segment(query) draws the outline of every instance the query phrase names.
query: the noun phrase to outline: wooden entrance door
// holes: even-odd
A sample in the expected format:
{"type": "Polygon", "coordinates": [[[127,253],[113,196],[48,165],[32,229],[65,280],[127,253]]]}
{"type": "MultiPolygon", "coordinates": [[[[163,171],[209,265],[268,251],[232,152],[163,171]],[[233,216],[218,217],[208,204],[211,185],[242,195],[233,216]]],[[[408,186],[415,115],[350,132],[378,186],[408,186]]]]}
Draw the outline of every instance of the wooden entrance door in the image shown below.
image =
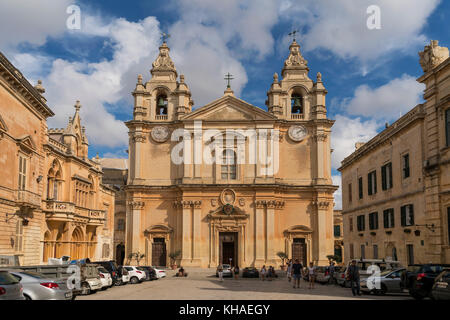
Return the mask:
{"type": "Polygon", "coordinates": [[[305,239],[301,238],[295,238],[292,244],[292,261],[293,259],[294,263],[297,258],[305,267],[307,263],[306,254],[306,246],[305,239]]]}
{"type": "Polygon", "coordinates": [[[163,238],[155,238],[153,239],[152,248],[152,265],[155,266],[166,266],[166,246],[165,239],[163,238]]]}
{"type": "Polygon", "coordinates": [[[238,232],[221,232],[219,236],[220,239],[219,258],[220,256],[219,263],[224,264],[230,264],[234,266],[239,262],[237,261],[238,255],[238,242],[237,244],[238,232]]]}

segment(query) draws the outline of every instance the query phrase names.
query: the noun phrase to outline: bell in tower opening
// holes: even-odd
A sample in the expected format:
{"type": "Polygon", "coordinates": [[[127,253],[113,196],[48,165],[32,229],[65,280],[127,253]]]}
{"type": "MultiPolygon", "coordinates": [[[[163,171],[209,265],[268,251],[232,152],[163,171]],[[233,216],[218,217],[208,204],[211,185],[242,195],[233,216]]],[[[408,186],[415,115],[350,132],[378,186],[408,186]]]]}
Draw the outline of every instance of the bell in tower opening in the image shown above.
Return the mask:
{"type": "Polygon", "coordinates": [[[159,115],[167,115],[167,97],[164,95],[159,95],[157,99],[157,103],[156,114],[159,115]]]}
{"type": "Polygon", "coordinates": [[[301,96],[297,94],[293,94],[291,98],[291,113],[294,114],[300,114],[303,112],[302,109],[302,105],[301,101],[302,97],[301,96]]]}

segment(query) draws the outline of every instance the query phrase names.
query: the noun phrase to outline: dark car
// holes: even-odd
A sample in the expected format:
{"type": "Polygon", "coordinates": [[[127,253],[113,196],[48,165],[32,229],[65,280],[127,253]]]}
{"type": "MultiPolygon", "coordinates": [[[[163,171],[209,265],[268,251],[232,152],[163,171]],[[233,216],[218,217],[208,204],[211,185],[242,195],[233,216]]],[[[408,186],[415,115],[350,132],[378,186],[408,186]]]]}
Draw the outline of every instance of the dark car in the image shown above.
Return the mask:
{"type": "Polygon", "coordinates": [[[98,265],[100,265],[103,267],[110,273],[113,280],[113,284],[117,286],[123,284],[122,277],[122,269],[118,266],[116,262],[112,260],[108,261],[103,261],[91,262],[98,265]]]}
{"type": "Polygon", "coordinates": [[[438,300],[450,300],[450,269],[445,269],[443,272],[436,277],[435,282],[432,289],[431,295],[433,299],[438,300]]]}
{"type": "Polygon", "coordinates": [[[446,264],[417,264],[413,265],[409,265],[405,272],[403,273],[402,278],[402,287],[408,289],[411,296],[415,299],[420,300],[426,297],[431,297],[431,293],[436,277],[447,268],[450,268],[450,265],[446,264]]]}
{"type": "Polygon", "coordinates": [[[252,267],[247,267],[243,269],[243,277],[248,278],[259,278],[259,272],[256,268],[252,267]]]}
{"type": "Polygon", "coordinates": [[[145,272],[146,276],[145,281],[158,280],[158,278],[156,274],[156,272],[152,267],[148,266],[138,266],[137,269],[145,272]]]}

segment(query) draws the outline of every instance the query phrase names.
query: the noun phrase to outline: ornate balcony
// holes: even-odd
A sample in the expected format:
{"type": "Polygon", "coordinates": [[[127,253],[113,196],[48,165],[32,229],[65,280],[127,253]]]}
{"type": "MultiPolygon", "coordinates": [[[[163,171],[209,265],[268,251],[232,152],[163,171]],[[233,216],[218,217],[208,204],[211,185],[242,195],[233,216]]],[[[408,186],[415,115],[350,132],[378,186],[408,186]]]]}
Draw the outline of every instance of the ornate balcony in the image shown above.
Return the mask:
{"type": "Polygon", "coordinates": [[[291,119],[296,120],[303,120],[304,118],[304,114],[291,114],[291,119]]]}
{"type": "Polygon", "coordinates": [[[105,221],[105,211],[103,210],[89,210],[89,220],[88,224],[93,225],[103,225],[105,221]]]}
{"type": "Polygon", "coordinates": [[[17,204],[21,207],[23,207],[31,209],[31,210],[36,209],[41,207],[41,196],[30,191],[24,190],[18,190],[17,193],[17,204]]]}
{"type": "Polygon", "coordinates": [[[168,120],[168,115],[155,115],[155,119],[158,120],[168,120]]]}
{"type": "Polygon", "coordinates": [[[52,221],[72,221],[74,217],[75,207],[73,203],[53,200],[46,200],[43,210],[45,213],[47,220],[52,221]]]}

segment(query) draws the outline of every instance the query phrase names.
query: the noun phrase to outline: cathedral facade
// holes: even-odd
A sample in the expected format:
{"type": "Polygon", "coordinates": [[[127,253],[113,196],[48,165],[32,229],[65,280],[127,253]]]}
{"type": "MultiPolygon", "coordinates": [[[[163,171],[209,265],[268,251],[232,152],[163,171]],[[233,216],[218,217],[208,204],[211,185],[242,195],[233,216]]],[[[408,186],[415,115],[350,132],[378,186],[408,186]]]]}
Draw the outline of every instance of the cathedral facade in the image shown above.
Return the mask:
{"type": "Polygon", "coordinates": [[[326,90],[319,72],[314,82],[308,77],[309,67],[301,54],[299,44],[294,40],[290,46],[290,52],[281,73],[281,80],[276,73],[267,95],[267,111],[236,98],[229,84],[222,97],[204,106],[194,108],[190,90],[183,75],[179,76],[169,53],[170,49],[164,41],[159,50],[159,54],[152,66],[150,80],[145,82],[140,74],[133,94],[135,101],[133,119],[126,122],[129,132],[129,170],[126,191],[126,257],[143,256],[147,265],[166,266],[172,264],[201,267],[215,267],[222,263],[243,266],[281,265],[280,252],[306,263],[312,262],[323,264],[328,262],[327,255],[334,254],[333,219],[333,193],[338,188],[331,183],[330,137],[333,120],[328,119],[325,102],[326,90]]]}

